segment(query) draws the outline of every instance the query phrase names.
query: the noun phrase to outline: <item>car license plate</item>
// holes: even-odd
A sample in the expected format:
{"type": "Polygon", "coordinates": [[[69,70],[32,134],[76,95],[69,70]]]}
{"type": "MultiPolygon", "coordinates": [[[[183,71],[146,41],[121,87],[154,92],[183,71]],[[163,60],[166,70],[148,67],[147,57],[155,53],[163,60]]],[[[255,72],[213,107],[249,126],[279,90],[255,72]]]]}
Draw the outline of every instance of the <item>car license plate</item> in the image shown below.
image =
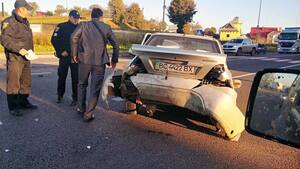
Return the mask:
{"type": "Polygon", "coordinates": [[[167,71],[180,73],[195,74],[197,70],[198,67],[194,66],[183,65],[179,64],[170,63],[160,62],[156,62],[155,67],[156,70],[163,71],[167,71]]]}

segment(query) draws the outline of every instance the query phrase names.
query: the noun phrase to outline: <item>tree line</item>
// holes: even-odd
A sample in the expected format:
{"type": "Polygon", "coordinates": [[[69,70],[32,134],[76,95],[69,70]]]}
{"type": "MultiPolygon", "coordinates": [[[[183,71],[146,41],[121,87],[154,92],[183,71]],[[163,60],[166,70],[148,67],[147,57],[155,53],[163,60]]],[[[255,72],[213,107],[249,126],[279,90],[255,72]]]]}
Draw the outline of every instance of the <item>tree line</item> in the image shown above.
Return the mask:
{"type": "MultiPolygon", "coordinates": [[[[110,18],[113,22],[121,27],[124,26],[130,27],[135,29],[152,30],[156,31],[159,30],[166,30],[167,24],[163,22],[154,19],[146,20],[144,16],[143,10],[138,3],[132,3],[129,5],[124,4],[123,0],[109,0],[108,9],[106,9],[101,6],[97,4],[93,4],[87,8],[83,8],[79,6],[75,6],[72,8],[79,11],[82,16],[88,18],[90,14],[91,9],[97,7],[103,9],[106,18],[110,18]]],[[[196,27],[197,28],[203,28],[198,23],[192,25],[193,17],[197,12],[196,8],[196,4],[194,0],[172,0],[167,9],[167,16],[169,17],[169,21],[177,26],[177,33],[186,33],[193,34],[196,27]]],[[[69,11],[62,5],[57,5],[55,11],[47,11],[44,15],[53,16],[61,16],[65,15],[69,11]]],[[[35,2],[29,2],[33,8],[31,15],[34,16],[36,15],[39,8],[38,4],[35,2]]],[[[203,32],[207,35],[212,36],[216,34],[216,29],[212,27],[213,28],[208,28],[203,32]]]]}

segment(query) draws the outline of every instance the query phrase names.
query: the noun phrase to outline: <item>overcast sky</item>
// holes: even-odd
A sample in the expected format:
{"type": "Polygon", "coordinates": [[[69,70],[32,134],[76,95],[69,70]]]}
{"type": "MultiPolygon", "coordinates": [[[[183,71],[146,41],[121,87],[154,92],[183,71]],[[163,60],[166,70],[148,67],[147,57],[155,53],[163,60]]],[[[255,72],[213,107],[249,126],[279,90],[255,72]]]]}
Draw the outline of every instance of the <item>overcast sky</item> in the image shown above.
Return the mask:
{"type": "MultiPolygon", "coordinates": [[[[195,0],[198,13],[194,16],[194,21],[200,23],[204,28],[213,26],[217,28],[221,27],[235,16],[239,16],[243,24],[243,33],[249,32],[251,26],[256,26],[257,22],[259,5],[259,0],[195,0]]],[[[300,0],[263,0],[261,23],[262,26],[276,26],[280,27],[293,26],[300,26],[300,0]]],[[[68,2],[69,9],[74,6],[88,7],[92,4],[99,4],[103,6],[107,6],[109,0],[40,0],[28,0],[30,1],[34,1],[38,3],[42,11],[53,10],[55,9],[56,5],[60,4],[66,6],[66,2],[68,2]]],[[[143,9],[146,18],[162,19],[162,8],[163,0],[124,0],[124,3],[128,5],[133,2],[138,2],[143,9]]],[[[5,7],[7,11],[11,11],[15,0],[0,0],[0,1],[5,3],[5,7]]],[[[166,0],[168,6],[172,0],[166,0]]]]}

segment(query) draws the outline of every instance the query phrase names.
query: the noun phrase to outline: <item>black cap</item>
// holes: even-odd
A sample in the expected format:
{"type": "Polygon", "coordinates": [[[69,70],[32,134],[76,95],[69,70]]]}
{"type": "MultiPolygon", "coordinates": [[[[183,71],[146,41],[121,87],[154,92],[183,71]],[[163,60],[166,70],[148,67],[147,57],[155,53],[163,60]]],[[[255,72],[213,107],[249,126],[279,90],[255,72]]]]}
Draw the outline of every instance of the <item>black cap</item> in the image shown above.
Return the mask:
{"type": "Polygon", "coordinates": [[[80,15],[78,11],[76,10],[72,10],[69,12],[69,16],[75,18],[76,19],[80,19],[80,15]]]}
{"type": "Polygon", "coordinates": [[[99,8],[94,8],[93,10],[92,8],[91,17],[92,18],[98,18],[103,16],[103,11],[99,8]]]}
{"type": "Polygon", "coordinates": [[[25,1],[27,0],[16,0],[15,4],[14,5],[15,8],[25,7],[27,10],[32,10],[33,8],[25,1]]]}

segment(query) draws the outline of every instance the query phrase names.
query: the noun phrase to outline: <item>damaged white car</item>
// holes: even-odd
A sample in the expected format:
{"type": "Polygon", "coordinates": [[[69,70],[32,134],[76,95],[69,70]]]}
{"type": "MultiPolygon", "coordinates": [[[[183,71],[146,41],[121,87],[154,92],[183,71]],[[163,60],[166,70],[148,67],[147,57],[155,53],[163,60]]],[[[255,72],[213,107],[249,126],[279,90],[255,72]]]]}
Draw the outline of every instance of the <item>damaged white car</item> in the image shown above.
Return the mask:
{"type": "Polygon", "coordinates": [[[154,111],[157,105],[170,105],[185,108],[199,114],[210,117],[215,120],[217,128],[223,129],[226,135],[229,140],[237,141],[244,130],[244,116],[237,106],[236,102],[237,94],[234,88],[240,85],[238,81],[233,81],[229,70],[226,63],[226,56],[223,52],[220,43],[216,40],[212,38],[189,35],[162,33],[157,33],[150,35],[146,35],[142,45],[133,45],[129,52],[135,56],[124,71],[122,76],[114,76],[113,80],[115,88],[115,94],[123,97],[126,101],[126,111],[134,111],[140,107],[147,108],[148,112],[154,111]]]}

